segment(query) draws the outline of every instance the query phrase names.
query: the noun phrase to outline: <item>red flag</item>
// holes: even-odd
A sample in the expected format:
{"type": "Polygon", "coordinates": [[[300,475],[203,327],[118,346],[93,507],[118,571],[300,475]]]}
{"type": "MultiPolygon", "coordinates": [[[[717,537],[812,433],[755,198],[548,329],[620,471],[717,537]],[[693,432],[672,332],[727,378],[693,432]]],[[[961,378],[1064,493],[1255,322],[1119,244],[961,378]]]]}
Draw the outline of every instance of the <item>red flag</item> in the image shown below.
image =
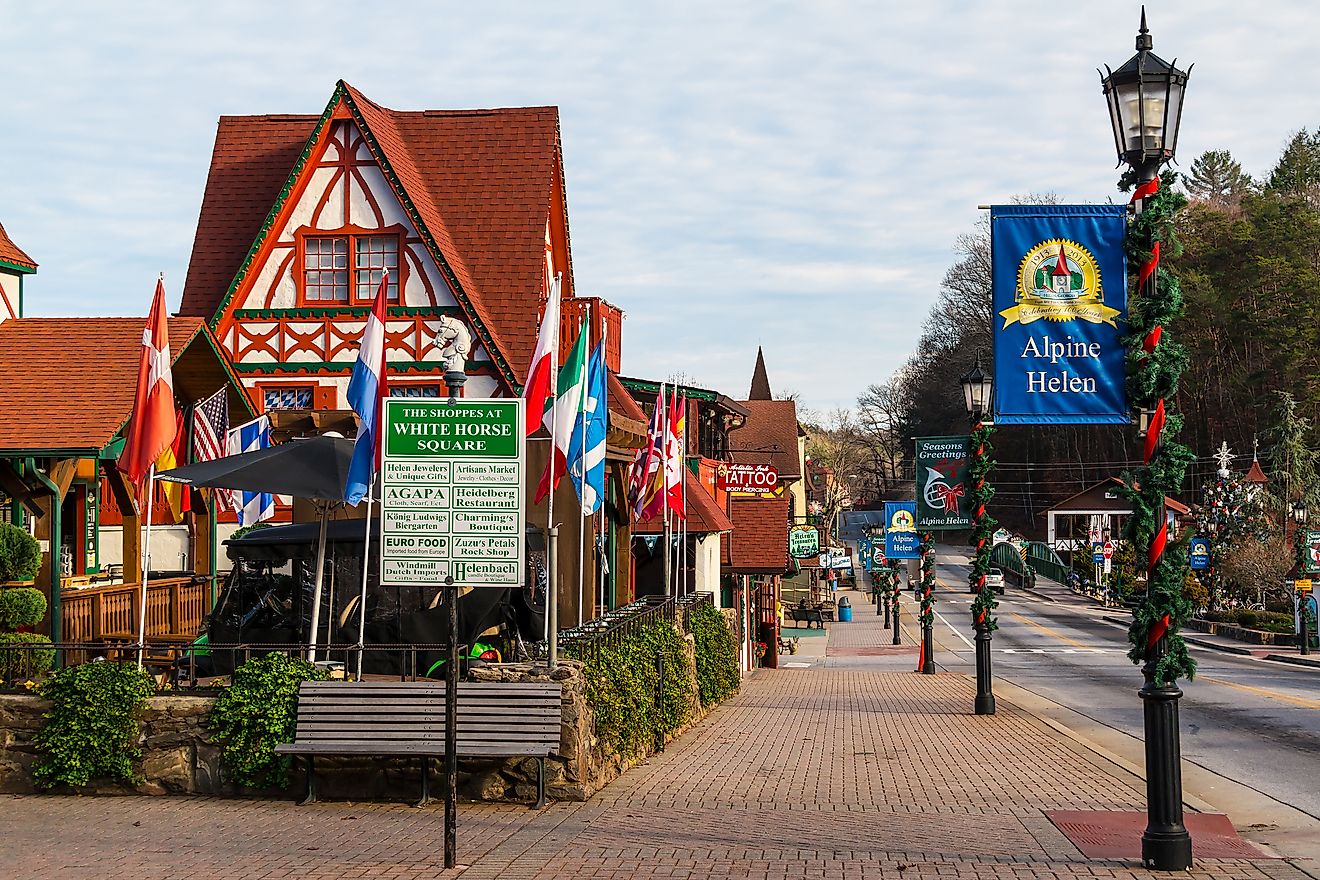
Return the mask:
{"type": "Polygon", "coordinates": [[[686,517],[684,498],[685,487],[684,483],[685,469],[684,453],[686,424],[685,415],[687,405],[686,396],[675,393],[672,409],[669,415],[667,433],[665,439],[666,451],[665,493],[667,506],[682,520],[686,517]]]}
{"type": "Polygon", "coordinates": [[[142,346],[134,405],[124,447],[117,465],[138,488],[140,498],[142,485],[151,467],[164,452],[172,447],[177,432],[171,369],[172,358],[168,339],[167,318],[163,278],[157,284],[150,314],[142,336],[142,346]]]}
{"type": "Polygon", "coordinates": [[[543,317],[523,392],[523,397],[526,402],[526,435],[530,436],[548,419],[547,406],[554,394],[554,380],[558,365],[558,342],[560,319],[560,279],[555,270],[551,245],[549,217],[547,216],[543,284],[546,301],[543,317]]]}

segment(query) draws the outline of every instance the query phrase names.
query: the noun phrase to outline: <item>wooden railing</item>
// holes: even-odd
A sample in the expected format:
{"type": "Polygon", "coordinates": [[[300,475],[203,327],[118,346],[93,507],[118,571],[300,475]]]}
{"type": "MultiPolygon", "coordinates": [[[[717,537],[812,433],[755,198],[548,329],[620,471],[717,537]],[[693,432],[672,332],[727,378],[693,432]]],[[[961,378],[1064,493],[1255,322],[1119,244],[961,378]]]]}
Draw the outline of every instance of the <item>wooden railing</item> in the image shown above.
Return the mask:
{"type": "MultiPolygon", "coordinates": [[[[61,596],[63,642],[87,642],[110,638],[136,638],[141,590],[141,584],[124,584],[64,591],[61,596]]],[[[210,610],[210,590],[207,578],[173,578],[148,582],[146,609],[146,636],[151,637],[193,638],[210,610]]]]}

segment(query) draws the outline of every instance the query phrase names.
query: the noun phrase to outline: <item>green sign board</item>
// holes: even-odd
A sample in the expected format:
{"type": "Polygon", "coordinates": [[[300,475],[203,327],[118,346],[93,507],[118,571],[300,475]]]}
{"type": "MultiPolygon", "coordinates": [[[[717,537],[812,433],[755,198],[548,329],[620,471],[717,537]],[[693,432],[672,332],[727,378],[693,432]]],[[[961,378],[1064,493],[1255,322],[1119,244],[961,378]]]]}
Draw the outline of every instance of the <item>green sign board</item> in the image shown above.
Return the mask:
{"type": "Polygon", "coordinates": [[[795,526],[790,528],[789,535],[789,553],[792,558],[800,559],[815,556],[820,552],[819,537],[819,532],[816,527],[808,526],[795,526]]]}
{"type": "Polygon", "coordinates": [[[966,488],[967,468],[970,458],[970,439],[965,436],[919,438],[915,439],[917,496],[916,528],[921,531],[968,529],[973,525],[970,507],[970,497],[966,488]]]}
{"type": "Polygon", "coordinates": [[[382,425],[386,439],[382,466],[382,506],[380,524],[381,583],[395,586],[440,584],[451,575],[459,586],[507,587],[521,584],[525,565],[525,448],[522,400],[460,400],[451,405],[443,399],[386,399],[382,425]]]}

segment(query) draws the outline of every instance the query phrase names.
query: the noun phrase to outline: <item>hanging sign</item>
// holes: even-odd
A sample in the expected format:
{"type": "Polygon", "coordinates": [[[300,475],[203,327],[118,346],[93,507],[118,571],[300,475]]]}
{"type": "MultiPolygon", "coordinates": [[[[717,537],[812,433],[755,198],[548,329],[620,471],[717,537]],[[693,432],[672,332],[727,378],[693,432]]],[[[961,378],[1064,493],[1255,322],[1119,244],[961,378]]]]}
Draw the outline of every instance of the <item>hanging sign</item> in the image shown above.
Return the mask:
{"type": "Polygon", "coordinates": [[[885,502],[885,520],[886,524],[885,555],[887,559],[920,559],[921,539],[916,527],[916,502],[904,502],[885,502]]]}
{"type": "Polygon", "coordinates": [[[390,585],[438,585],[451,575],[459,586],[504,587],[521,585],[525,562],[525,447],[523,401],[463,398],[452,405],[443,400],[391,398],[384,401],[383,426],[382,497],[379,538],[380,583],[390,585]]]}
{"type": "Polygon", "coordinates": [[[717,489],[736,495],[769,496],[778,494],[778,472],[774,466],[762,464],[721,464],[717,471],[717,489]]]}
{"type": "Polygon", "coordinates": [[[1000,424],[1129,424],[1130,418],[1125,396],[1125,349],[1122,341],[1127,285],[1125,251],[1126,205],[1010,205],[991,208],[993,303],[995,315],[995,421],[1000,424]]]}
{"type": "Polygon", "coordinates": [[[873,546],[871,554],[873,568],[878,568],[884,566],[887,562],[885,554],[884,542],[878,542],[873,546]]]}
{"type": "Polygon", "coordinates": [[[965,436],[919,438],[915,440],[915,458],[917,494],[916,509],[917,527],[921,530],[946,530],[971,528],[973,524],[970,495],[966,486],[968,464],[970,456],[970,438],[965,436]]]}
{"type": "Polygon", "coordinates": [[[995,545],[1002,543],[1009,542],[1011,538],[1011,534],[1005,529],[999,527],[993,534],[992,538],[995,545]]]}
{"type": "Polygon", "coordinates": [[[805,559],[817,555],[819,551],[819,533],[816,527],[808,526],[792,526],[789,531],[788,539],[790,556],[797,559],[805,559]]]}
{"type": "Polygon", "coordinates": [[[1210,542],[1204,537],[1193,537],[1189,543],[1189,565],[1192,570],[1207,570],[1210,566],[1210,542]]]}
{"type": "Polygon", "coordinates": [[[1103,564],[1106,558],[1101,544],[1097,543],[1092,545],[1092,549],[1093,563],[1097,565],[1103,564]]]}

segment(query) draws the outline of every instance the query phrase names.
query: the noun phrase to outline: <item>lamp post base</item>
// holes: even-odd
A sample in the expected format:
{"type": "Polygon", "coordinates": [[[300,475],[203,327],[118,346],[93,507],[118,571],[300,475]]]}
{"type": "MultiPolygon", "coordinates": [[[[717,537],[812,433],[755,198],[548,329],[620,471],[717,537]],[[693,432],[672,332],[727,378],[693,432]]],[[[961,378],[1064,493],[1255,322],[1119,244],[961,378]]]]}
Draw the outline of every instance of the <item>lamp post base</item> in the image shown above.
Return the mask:
{"type": "Polygon", "coordinates": [[[977,691],[974,703],[974,711],[976,715],[994,715],[996,711],[996,703],[992,688],[991,644],[992,637],[990,629],[985,624],[976,624],[975,629],[975,646],[977,691]]]}
{"type": "Polygon", "coordinates": [[[1142,668],[1147,681],[1139,693],[1143,701],[1146,762],[1148,823],[1142,838],[1142,862],[1145,867],[1157,870],[1187,870],[1193,865],[1191,838],[1183,822],[1179,713],[1178,701],[1183,693],[1175,684],[1159,685],[1154,680],[1156,663],[1163,650],[1163,639],[1142,668]]]}
{"type": "Polygon", "coordinates": [[[892,640],[892,645],[901,645],[900,613],[899,606],[896,601],[892,608],[893,631],[892,640]]]}
{"type": "Polygon", "coordinates": [[[924,623],[922,627],[922,641],[921,674],[935,674],[935,668],[933,660],[933,624],[929,623],[924,623]]]}

